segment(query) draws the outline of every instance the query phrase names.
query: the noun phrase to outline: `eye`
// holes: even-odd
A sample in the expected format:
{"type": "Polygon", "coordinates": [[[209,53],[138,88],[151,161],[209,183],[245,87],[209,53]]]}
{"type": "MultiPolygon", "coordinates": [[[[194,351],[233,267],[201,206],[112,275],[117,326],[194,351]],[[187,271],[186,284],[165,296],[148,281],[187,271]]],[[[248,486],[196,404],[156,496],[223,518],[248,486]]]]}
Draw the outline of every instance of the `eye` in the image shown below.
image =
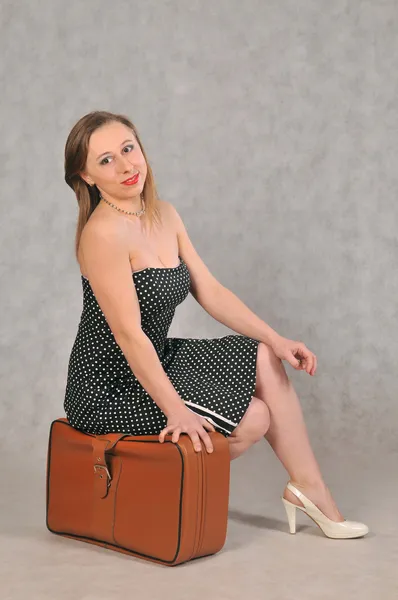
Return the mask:
{"type": "MultiPolygon", "coordinates": [[[[108,160],[111,157],[106,157],[100,161],[100,165],[105,165],[110,163],[107,162],[105,163],[104,161],[108,160]]],[[[123,152],[126,148],[134,148],[134,145],[130,144],[123,148],[123,152]]]]}

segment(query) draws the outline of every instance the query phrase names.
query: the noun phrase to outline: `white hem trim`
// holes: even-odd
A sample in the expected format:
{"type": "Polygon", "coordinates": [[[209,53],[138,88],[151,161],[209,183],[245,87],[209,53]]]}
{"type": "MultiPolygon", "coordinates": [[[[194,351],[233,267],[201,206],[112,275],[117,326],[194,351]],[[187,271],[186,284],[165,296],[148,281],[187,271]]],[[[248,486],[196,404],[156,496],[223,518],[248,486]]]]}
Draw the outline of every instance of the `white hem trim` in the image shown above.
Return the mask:
{"type": "Polygon", "coordinates": [[[208,413],[210,414],[208,415],[213,415],[229,424],[234,426],[235,428],[238,424],[234,422],[205,407],[201,406],[203,405],[198,405],[190,401],[186,400],[184,400],[185,404],[195,407],[196,407],[208,413]]]}
{"type": "Polygon", "coordinates": [[[188,410],[189,410],[198,416],[199,416],[205,419],[209,422],[216,428],[218,428],[223,430],[229,434],[231,434],[231,431],[218,423],[215,422],[210,416],[206,416],[200,415],[193,409],[188,406],[187,405],[188,410]]]}

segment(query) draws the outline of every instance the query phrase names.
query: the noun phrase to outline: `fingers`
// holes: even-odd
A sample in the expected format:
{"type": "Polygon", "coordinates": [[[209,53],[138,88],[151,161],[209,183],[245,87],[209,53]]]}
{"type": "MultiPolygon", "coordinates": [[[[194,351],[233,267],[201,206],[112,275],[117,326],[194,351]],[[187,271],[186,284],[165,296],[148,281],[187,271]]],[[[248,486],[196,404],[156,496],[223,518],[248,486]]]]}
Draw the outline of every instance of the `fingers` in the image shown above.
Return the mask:
{"type": "Polygon", "coordinates": [[[315,354],[310,351],[304,344],[301,344],[299,352],[304,357],[301,364],[301,368],[305,369],[309,375],[313,375],[316,369],[317,361],[315,354]]]}
{"type": "Polygon", "coordinates": [[[178,442],[181,431],[181,427],[176,427],[174,431],[173,430],[172,439],[171,441],[174,443],[176,443],[178,442]]]}
{"type": "Polygon", "coordinates": [[[311,352],[304,344],[300,343],[298,346],[294,357],[300,360],[299,365],[295,368],[302,370],[306,370],[307,374],[314,375],[317,367],[317,359],[314,353],[311,352]]]}
{"type": "Polygon", "coordinates": [[[209,430],[214,432],[216,431],[214,426],[206,419],[203,418],[203,420],[202,424],[204,428],[209,429],[209,430]]]}
{"type": "Polygon", "coordinates": [[[179,437],[182,431],[181,427],[177,426],[175,426],[169,425],[171,426],[166,426],[161,432],[159,435],[159,442],[163,444],[165,436],[172,433],[172,437],[171,441],[174,443],[178,443],[179,437]]]}
{"type": "Polygon", "coordinates": [[[308,374],[311,372],[313,365],[313,360],[312,356],[308,356],[303,360],[302,367],[308,374]]]}
{"type": "Polygon", "coordinates": [[[166,426],[161,432],[159,435],[159,442],[162,443],[164,442],[164,439],[166,435],[172,427],[170,426],[166,426]]]}
{"type": "MultiPolygon", "coordinates": [[[[202,451],[201,439],[202,439],[207,450],[210,454],[214,449],[211,439],[208,433],[206,432],[205,427],[212,431],[216,431],[213,425],[203,418],[202,419],[203,423],[200,424],[201,429],[197,430],[187,430],[185,431],[190,437],[194,447],[195,451],[202,451]]],[[[171,442],[177,443],[182,432],[182,428],[179,426],[170,426],[165,427],[159,435],[159,442],[163,444],[165,436],[169,433],[172,433],[171,442]]]]}
{"type": "Polygon", "coordinates": [[[313,367],[310,374],[313,375],[315,374],[317,367],[317,358],[315,354],[314,357],[314,362],[313,367]]]}
{"type": "Polygon", "coordinates": [[[209,453],[213,452],[213,446],[209,435],[203,428],[203,432],[200,432],[200,435],[205,445],[206,449],[209,453]]]}
{"type": "Polygon", "coordinates": [[[189,433],[191,440],[192,440],[195,451],[201,451],[202,449],[198,432],[196,431],[191,431],[193,432],[189,433]]]}
{"type": "Polygon", "coordinates": [[[315,355],[311,352],[310,351],[309,356],[308,363],[306,367],[307,373],[310,374],[312,373],[314,367],[315,355]]]}

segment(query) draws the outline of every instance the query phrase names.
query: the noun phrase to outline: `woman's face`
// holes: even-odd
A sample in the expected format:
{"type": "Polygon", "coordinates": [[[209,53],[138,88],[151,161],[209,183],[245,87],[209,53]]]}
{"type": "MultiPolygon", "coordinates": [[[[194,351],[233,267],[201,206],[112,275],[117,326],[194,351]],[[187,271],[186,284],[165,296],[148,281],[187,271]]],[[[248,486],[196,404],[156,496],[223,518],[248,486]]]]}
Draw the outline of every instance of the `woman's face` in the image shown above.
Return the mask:
{"type": "Polygon", "coordinates": [[[143,189],[147,173],[147,165],[133,131],[120,122],[111,122],[97,129],[90,137],[86,168],[81,174],[85,181],[91,185],[95,183],[99,190],[107,197],[118,199],[132,198],[140,195],[143,189]],[[138,182],[132,185],[126,185],[121,183],[138,172],[139,172],[138,182]]]}

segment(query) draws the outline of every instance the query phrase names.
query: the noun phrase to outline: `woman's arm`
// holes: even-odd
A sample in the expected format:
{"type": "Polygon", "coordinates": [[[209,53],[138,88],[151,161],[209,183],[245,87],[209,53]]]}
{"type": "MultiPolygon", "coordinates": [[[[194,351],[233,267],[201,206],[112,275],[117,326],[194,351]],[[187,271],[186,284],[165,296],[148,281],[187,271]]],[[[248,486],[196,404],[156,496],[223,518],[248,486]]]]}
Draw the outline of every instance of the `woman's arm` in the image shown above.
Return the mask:
{"type": "Polygon", "coordinates": [[[206,301],[202,306],[210,315],[218,321],[236,332],[258,340],[272,346],[281,336],[253,312],[230,290],[220,284],[215,293],[208,297],[206,301]]]}
{"type": "Polygon", "coordinates": [[[199,304],[214,318],[236,332],[259,340],[269,345],[282,337],[256,315],[232,292],[220,283],[209,270],[193,246],[181,217],[175,207],[170,203],[166,203],[173,217],[178,237],[179,251],[189,270],[191,281],[190,292],[199,304]]]}
{"type": "Polygon", "coordinates": [[[142,329],[140,306],[131,272],[127,240],[119,229],[115,230],[112,224],[98,224],[85,226],[80,242],[86,271],[94,294],[118,345],[122,351],[132,371],[140,383],[164,413],[168,416],[182,410],[188,410],[164,370],[152,342],[142,329]]]}

